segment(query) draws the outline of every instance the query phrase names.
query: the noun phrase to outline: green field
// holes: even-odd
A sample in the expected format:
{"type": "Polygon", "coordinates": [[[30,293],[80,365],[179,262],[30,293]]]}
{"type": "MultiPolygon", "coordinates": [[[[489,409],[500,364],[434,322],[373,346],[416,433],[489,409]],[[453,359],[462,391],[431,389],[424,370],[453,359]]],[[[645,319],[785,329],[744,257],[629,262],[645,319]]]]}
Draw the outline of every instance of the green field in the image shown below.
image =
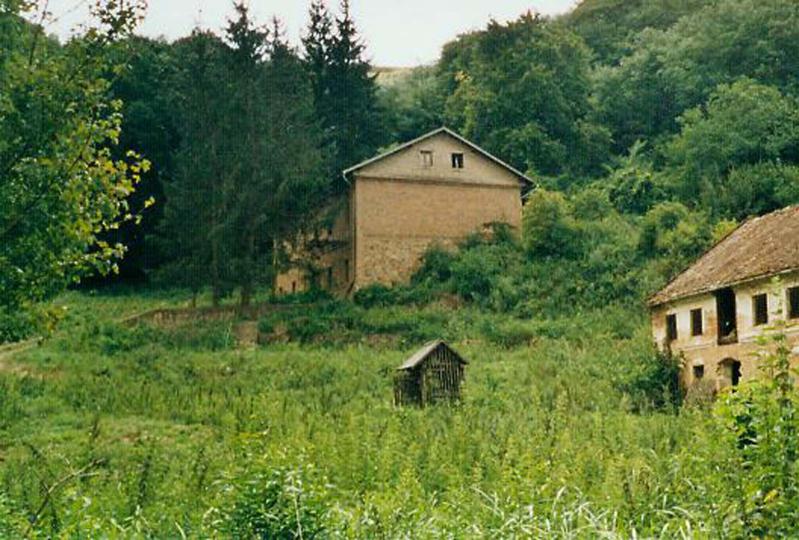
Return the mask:
{"type": "MultiPolygon", "coordinates": [[[[645,536],[700,537],[723,526],[726,509],[711,503],[723,472],[709,454],[717,452],[712,415],[700,409],[677,408],[663,388],[643,311],[613,308],[558,320],[516,320],[441,304],[418,308],[374,308],[349,321],[349,332],[334,327],[294,342],[245,349],[237,347],[230,323],[200,323],[178,328],[127,327],[114,321],[148,307],[181,304],[185,298],[175,294],[70,294],[60,300],[68,313],[58,332],[41,346],[3,361],[0,376],[0,532],[74,538],[104,537],[437,538],[538,536],[572,538],[645,536]],[[392,370],[432,333],[447,337],[470,362],[461,405],[399,410],[392,405],[392,370]]],[[[300,310],[319,327],[332,307],[300,310]]]]}

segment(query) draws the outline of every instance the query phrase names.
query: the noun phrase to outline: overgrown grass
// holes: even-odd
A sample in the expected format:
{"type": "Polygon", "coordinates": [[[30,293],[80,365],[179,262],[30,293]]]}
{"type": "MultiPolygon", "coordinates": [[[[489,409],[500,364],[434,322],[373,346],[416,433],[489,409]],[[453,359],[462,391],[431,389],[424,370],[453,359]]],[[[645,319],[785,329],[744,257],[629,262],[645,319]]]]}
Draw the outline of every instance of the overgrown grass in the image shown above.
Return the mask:
{"type": "MultiPolygon", "coordinates": [[[[699,493],[691,460],[677,458],[712,444],[708,417],[702,412],[680,412],[662,403],[662,382],[652,378],[653,355],[643,314],[617,307],[560,320],[520,320],[467,308],[360,308],[335,302],[285,314],[275,324],[331,324],[310,339],[240,351],[229,337],[229,323],[206,324],[169,330],[115,324],[121,306],[114,299],[73,294],[66,299],[72,314],[59,332],[43,346],[15,359],[29,375],[0,372],[0,529],[23,535],[34,515],[33,534],[41,536],[206,537],[210,536],[267,537],[302,537],[413,538],[534,536],[571,538],[601,535],[685,536],[713,528],[699,493]],[[471,361],[460,406],[397,410],[392,405],[392,370],[424,339],[442,334],[471,361]],[[370,335],[391,333],[397,340],[370,344],[370,335]]],[[[169,296],[158,301],[183,302],[169,296]]]]}

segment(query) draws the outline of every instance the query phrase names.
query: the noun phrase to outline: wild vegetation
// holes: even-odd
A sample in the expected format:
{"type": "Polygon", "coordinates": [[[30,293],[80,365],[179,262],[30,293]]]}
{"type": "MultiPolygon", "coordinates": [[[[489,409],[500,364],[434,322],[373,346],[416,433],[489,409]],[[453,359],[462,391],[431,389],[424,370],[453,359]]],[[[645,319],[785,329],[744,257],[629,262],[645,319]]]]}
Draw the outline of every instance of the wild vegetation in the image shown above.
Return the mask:
{"type": "Polygon", "coordinates": [[[463,35],[445,46],[438,63],[408,71],[380,88],[346,1],[336,17],[321,0],[311,2],[308,27],[298,50],[287,42],[277,21],[265,29],[237,2],[223,36],[199,31],[173,43],[134,36],[140,2],[98,1],[94,28],[61,45],[36,25],[37,2],[0,0],[0,343],[42,334],[42,345],[14,354],[0,347],[0,537],[479,538],[790,537],[798,520],[796,391],[779,331],[760,380],[711,402],[700,391],[683,396],[675,384],[676,363],[653,350],[643,299],[740,221],[799,201],[799,109],[796,84],[799,5],[789,0],[583,0],[574,11],[554,20],[530,14],[463,35]],[[432,247],[408,286],[364,288],[351,300],[332,299],[321,292],[272,299],[269,284],[284,263],[283,242],[319,227],[319,213],[342,191],[341,168],[445,123],[536,179],[518,232],[500,226],[465,239],[457,252],[432,247]],[[392,370],[425,340],[444,337],[470,361],[462,403],[420,410],[393,407],[392,370]],[[283,304],[256,322],[261,344],[240,343],[237,319],[166,325],[125,323],[124,318],[151,308],[256,301],[283,304]],[[94,273],[92,285],[63,291],[94,273]],[[120,284],[102,276],[118,269],[120,284]]]}

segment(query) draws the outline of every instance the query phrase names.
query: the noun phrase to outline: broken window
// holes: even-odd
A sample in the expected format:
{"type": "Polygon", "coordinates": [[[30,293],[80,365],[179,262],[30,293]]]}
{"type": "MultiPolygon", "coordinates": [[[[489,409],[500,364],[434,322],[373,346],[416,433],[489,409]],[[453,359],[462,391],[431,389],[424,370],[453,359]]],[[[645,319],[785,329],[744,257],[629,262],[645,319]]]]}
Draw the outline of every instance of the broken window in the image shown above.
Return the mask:
{"type": "Polygon", "coordinates": [[[718,344],[737,343],[737,333],[736,299],[734,291],[730,288],[720,290],[715,293],[718,328],[718,344]]]}
{"type": "Polygon", "coordinates": [[[742,377],[742,367],[741,362],[731,358],[727,358],[719,364],[719,368],[722,378],[722,382],[724,386],[738,386],[742,377]]]}
{"type": "Polygon", "coordinates": [[[768,303],[767,294],[759,294],[752,297],[754,320],[754,325],[757,326],[769,323],[768,322],[768,303]]]}
{"type": "Polygon", "coordinates": [[[788,308],[789,318],[796,319],[794,318],[799,318],[799,287],[788,288],[788,308]]]}
{"type": "Polygon", "coordinates": [[[422,167],[429,168],[433,166],[433,152],[429,150],[423,150],[420,152],[422,161],[422,167]]]}
{"type": "Polygon", "coordinates": [[[452,168],[457,169],[464,169],[464,153],[452,153],[452,168]]]}
{"type": "Polygon", "coordinates": [[[672,314],[666,316],[666,326],[667,340],[670,341],[676,340],[678,338],[677,319],[676,314],[672,314]]]}
{"type": "Polygon", "coordinates": [[[695,380],[703,379],[705,370],[704,365],[700,364],[698,365],[694,365],[693,368],[693,376],[695,380]]]}
{"type": "Polygon", "coordinates": [[[692,336],[701,336],[703,333],[703,316],[702,309],[692,309],[691,312],[691,330],[692,336]]]}

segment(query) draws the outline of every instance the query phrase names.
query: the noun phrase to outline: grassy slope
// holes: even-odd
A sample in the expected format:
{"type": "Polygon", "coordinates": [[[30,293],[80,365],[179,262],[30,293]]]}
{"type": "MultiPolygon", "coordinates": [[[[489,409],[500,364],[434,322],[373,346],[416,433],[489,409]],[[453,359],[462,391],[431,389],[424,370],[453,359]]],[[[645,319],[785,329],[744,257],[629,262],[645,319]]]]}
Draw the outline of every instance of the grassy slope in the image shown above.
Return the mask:
{"type": "Polygon", "coordinates": [[[42,346],[15,359],[34,376],[0,373],[0,532],[5,491],[11,515],[30,515],[42,499],[42,488],[96,458],[105,460],[92,477],[65,485],[39,519],[41,532],[97,529],[119,535],[204,536],[229,530],[232,504],[248,489],[246,481],[274,468],[302,471],[308,489],[327,513],[324,522],[350,537],[467,535],[554,534],[556,530],[615,531],[621,533],[675,531],[682,526],[691,488],[684,482],[674,455],[690,448],[706,420],[700,415],[632,411],[631,398],[619,390],[650,351],[645,320],[640,314],[614,310],[559,324],[558,332],[543,332],[528,346],[502,347],[483,337],[491,325],[508,323],[467,309],[448,312],[447,331],[470,363],[463,406],[399,411],[392,407],[391,371],[410,351],[410,343],[399,348],[374,348],[359,342],[332,346],[287,344],[246,351],[236,350],[226,325],[204,325],[171,331],[123,328],[107,321],[151,307],[184,302],[182,296],[70,295],[63,300],[71,309],[61,331],[42,346]]]}

